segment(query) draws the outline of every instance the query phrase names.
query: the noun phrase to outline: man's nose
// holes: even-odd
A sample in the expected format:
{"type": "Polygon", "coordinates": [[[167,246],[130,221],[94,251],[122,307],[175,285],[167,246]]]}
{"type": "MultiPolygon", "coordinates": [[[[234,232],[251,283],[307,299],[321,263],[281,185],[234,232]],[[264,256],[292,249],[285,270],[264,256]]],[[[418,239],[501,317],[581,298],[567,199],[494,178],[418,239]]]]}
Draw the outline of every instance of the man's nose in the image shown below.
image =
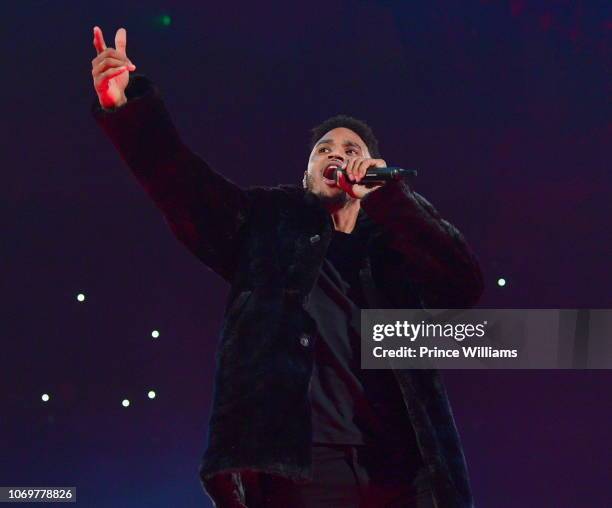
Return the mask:
{"type": "Polygon", "coordinates": [[[344,161],[344,157],[340,154],[338,154],[332,153],[328,155],[329,160],[331,161],[343,163],[344,161]]]}

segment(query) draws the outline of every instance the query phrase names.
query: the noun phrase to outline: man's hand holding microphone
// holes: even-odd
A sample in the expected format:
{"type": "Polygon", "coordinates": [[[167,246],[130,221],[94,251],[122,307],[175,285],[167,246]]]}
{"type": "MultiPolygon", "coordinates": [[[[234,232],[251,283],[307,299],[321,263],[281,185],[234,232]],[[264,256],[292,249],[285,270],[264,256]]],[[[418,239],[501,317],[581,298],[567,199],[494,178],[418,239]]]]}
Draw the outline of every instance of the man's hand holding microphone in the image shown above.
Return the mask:
{"type": "Polygon", "coordinates": [[[129,73],[137,68],[126,55],[126,31],[123,27],[118,29],[115,36],[115,48],[107,48],[100,28],[96,25],[93,29],[93,42],[97,55],[92,61],[92,74],[94,87],[101,106],[105,109],[116,108],[126,103],[127,99],[124,93],[129,81],[129,73]]]}

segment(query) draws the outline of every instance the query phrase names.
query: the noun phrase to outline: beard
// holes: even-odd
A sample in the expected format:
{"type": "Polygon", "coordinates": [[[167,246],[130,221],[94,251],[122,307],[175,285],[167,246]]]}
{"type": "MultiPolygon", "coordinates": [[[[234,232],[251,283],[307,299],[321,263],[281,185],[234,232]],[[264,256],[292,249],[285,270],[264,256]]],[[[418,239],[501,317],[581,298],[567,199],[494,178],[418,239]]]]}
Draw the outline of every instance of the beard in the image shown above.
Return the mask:
{"type": "Polygon", "coordinates": [[[303,182],[305,188],[317,197],[325,208],[333,210],[341,208],[350,200],[350,196],[345,191],[331,196],[325,194],[320,191],[313,191],[313,182],[312,175],[306,172],[303,182]]]}

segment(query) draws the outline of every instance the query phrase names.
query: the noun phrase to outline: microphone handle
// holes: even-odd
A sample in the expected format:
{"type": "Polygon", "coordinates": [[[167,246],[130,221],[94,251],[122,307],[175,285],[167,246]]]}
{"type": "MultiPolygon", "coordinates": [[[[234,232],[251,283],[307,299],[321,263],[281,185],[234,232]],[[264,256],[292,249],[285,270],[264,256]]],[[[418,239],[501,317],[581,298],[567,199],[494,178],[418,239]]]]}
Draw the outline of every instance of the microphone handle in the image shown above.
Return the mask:
{"type": "MultiPolygon", "coordinates": [[[[367,170],[365,176],[360,180],[359,184],[380,183],[384,183],[391,180],[398,180],[416,176],[417,174],[417,170],[408,170],[397,167],[386,167],[384,168],[371,168],[367,170]]],[[[344,174],[346,177],[346,171],[341,169],[344,174]]]]}

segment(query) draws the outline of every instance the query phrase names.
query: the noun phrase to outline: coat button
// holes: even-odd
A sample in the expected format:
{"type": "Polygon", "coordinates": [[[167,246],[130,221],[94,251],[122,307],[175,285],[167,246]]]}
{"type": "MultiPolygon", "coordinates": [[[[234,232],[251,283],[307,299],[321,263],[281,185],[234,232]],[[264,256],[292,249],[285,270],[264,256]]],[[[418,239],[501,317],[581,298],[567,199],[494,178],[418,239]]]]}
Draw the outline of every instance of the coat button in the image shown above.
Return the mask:
{"type": "Polygon", "coordinates": [[[310,339],[309,339],[308,335],[305,334],[301,336],[299,340],[300,340],[300,344],[304,347],[308,347],[310,343],[310,339]]]}
{"type": "Polygon", "coordinates": [[[310,240],[311,244],[317,243],[320,239],[320,235],[317,234],[311,237],[310,236],[310,240]]]}

